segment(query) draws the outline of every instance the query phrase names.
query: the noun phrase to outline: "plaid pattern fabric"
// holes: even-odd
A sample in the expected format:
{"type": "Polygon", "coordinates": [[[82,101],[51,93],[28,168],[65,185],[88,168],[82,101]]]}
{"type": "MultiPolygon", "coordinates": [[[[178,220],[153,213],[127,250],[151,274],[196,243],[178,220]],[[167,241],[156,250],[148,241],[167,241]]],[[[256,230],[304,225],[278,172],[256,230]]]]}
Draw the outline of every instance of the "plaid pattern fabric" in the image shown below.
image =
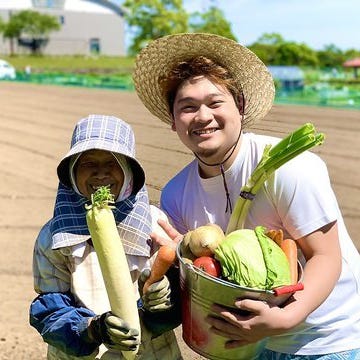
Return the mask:
{"type": "MultiPolygon", "coordinates": [[[[84,151],[92,149],[99,149],[109,151],[116,155],[125,155],[131,168],[134,182],[131,194],[124,200],[116,202],[113,211],[119,234],[122,240],[134,283],[134,291],[138,291],[136,281],[139,274],[147,264],[150,256],[150,248],[149,235],[152,229],[152,220],[156,223],[158,212],[152,214],[153,207],[150,208],[143,170],[135,158],[134,135],[129,125],[114,117],[95,115],[91,115],[78,123],[74,131],[70,150],[60,163],[57,170],[60,182],[56,199],[53,217],[42,229],[37,239],[34,251],[33,273],[34,277],[34,288],[38,293],[71,291],[80,307],[84,306],[98,314],[110,310],[105,286],[98,261],[94,249],[87,241],[90,237],[86,221],[86,211],[85,206],[87,199],[77,193],[71,186],[69,167],[71,157],[84,151]]],[[[144,360],[177,360],[182,359],[174,333],[171,331],[153,339],[143,326],[142,335],[141,353],[138,358],[144,360]]],[[[106,349],[103,345],[90,356],[80,357],[71,356],[50,345],[48,349],[48,359],[101,359],[106,360],[124,359],[121,353],[106,349]]]]}
{"type": "Polygon", "coordinates": [[[86,222],[86,211],[85,206],[87,199],[79,195],[71,186],[69,166],[71,157],[91,149],[98,149],[112,152],[115,156],[120,155],[125,156],[129,162],[134,180],[132,194],[124,200],[116,203],[113,210],[119,234],[123,242],[125,252],[130,255],[149,256],[150,248],[148,241],[151,230],[151,218],[147,191],[144,185],[145,180],[143,169],[135,157],[135,141],[134,134],[129,124],[115,117],[95,114],[82,119],[76,125],[72,137],[70,150],[62,160],[57,169],[60,182],[57,194],[53,219],[51,225],[51,232],[53,241],[52,248],[56,249],[68,246],[72,246],[85,241],[90,238],[86,222]]]}
{"type": "MultiPolygon", "coordinates": [[[[130,255],[146,256],[150,256],[150,247],[148,243],[149,235],[151,231],[151,222],[150,207],[146,189],[144,186],[136,196],[132,195],[123,201],[115,203],[115,207],[113,211],[119,234],[123,242],[125,252],[130,255]]],[[[76,245],[89,239],[90,237],[86,221],[86,211],[85,206],[87,199],[79,195],[74,191],[66,187],[60,183],[58,189],[55,206],[53,219],[51,223],[52,245],[53,250],[63,247],[76,245]]]]}
{"type": "MultiPolygon", "coordinates": [[[[42,229],[37,239],[34,251],[34,264],[33,269],[35,290],[39,293],[72,291],[81,306],[85,306],[98,314],[110,310],[110,306],[107,299],[105,285],[102,279],[101,270],[93,247],[87,242],[78,246],[66,247],[55,250],[51,249],[52,240],[50,230],[51,220],[42,229]]],[[[142,326],[142,342],[138,359],[143,360],[180,360],[182,357],[173,330],[153,339],[146,328],[142,326]]],[[[125,358],[119,352],[107,351],[103,345],[99,350],[89,356],[79,357],[68,355],[49,344],[47,358],[57,360],[73,360],[77,359],[92,360],[96,359],[109,360],[120,360],[125,358]]],[[[161,216],[160,210],[154,207],[149,207],[155,224],[161,216]]],[[[133,272],[135,282],[140,272],[146,264],[137,262],[138,270],[133,272]]],[[[129,257],[130,265],[134,257],[129,257]]]]}
{"type": "Polygon", "coordinates": [[[69,165],[71,157],[91,149],[99,149],[126,156],[132,168],[135,182],[134,194],[144,185],[144,172],[140,164],[135,157],[135,141],[134,134],[130,125],[120,119],[112,116],[98,115],[90,115],[77,123],[72,136],[70,149],[58,166],[57,171],[60,182],[71,188],[69,172],[69,165]]]}
{"type": "Polygon", "coordinates": [[[75,128],[71,142],[71,149],[76,148],[76,152],[79,153],[89,149],[89,141],[94,141],[92,148],[97,148],[111,151],[121,153],[128,156],[135,157],[135,139],[131,128],[128,124],[121,121],[117,118],[111,116],[99,115],[94,114],[80,121],[75,128]],[[98,147],[94,147],[94,143],[98,145],[98,147]]]}

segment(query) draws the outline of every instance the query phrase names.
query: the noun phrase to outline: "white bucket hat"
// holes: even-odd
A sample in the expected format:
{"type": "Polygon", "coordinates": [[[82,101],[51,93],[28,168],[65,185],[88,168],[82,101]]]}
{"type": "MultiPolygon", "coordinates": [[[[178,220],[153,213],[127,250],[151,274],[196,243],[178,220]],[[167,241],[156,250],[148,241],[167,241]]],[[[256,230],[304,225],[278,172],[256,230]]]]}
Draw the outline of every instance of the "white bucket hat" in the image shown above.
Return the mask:
{"type": "Polygon", "coordinates": [[[143,168],[135,157],[135,140],[133,131],[130,125],[118,118],[113,116],[97,115],[90,115],[77,123],[73,132],[70,149],[58,165],[57,170],[58,177],[61,183],[70,188],[72,187],[70,168],[71,158],[85,151],[93,149],[106,150],[113,153],[115,156],[118,154],[125,156],[133,173],[133,185],[132,194],[136,194],[143,186],[145,182],[145,176],[143,168]]]}

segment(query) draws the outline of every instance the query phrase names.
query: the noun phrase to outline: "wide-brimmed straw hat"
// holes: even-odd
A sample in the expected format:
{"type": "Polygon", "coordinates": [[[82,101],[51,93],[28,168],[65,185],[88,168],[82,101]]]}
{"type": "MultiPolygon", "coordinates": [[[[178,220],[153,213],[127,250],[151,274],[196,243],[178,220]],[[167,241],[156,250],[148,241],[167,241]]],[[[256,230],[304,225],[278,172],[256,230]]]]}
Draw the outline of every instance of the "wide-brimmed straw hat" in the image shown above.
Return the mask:
{"type": "Polygon", "coordinates": [[[250,50],[234,41],[214,34],[196,33],[183,33],[162,37],[151,42],[137,55],[133,77],[136,91],[140,99],[151,113],[165,122],[171,124],[172,122],[167,98],[160,87],[159,80],[166,77],[170,70],[180,62],[189,60],[198,56],[205,56],[228,70],[244,94],[245,102],[245,116],[244,123],[251,123],[264,117],[272,107],[275,93],[274,83],[271,75],[264,63],[250,50]]]}

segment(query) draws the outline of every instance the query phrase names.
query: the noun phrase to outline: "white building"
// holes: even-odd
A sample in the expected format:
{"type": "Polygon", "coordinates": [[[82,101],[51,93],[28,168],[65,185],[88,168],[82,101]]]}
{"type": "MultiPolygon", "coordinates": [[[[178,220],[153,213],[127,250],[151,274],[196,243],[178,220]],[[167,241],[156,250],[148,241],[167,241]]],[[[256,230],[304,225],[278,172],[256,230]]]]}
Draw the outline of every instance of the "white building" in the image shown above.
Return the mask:
{"type": "MultiPolygon", "coordinates": [[[[10,16],[15,13],[24,10],[31,10],[52,15],[57,17],[61,26],[60,31],[55,31],[50,33],[48,42],[43,49],[43,53],[49,55],[87,55],[95,53],[111,56],[123,56],[126,54],[125,45],[125,35],[124,37],[125,25],[122,9],[108,0],[0,0],[0,16],[4,22],[7,22],[10,16]]],[[[10,54],[10,40],[2,38],[0,33],[0,54],[10,54]]],[[[16,53],[29,53],[28,48],[18,45],[16,40],[12,42],[16,53]]]]}

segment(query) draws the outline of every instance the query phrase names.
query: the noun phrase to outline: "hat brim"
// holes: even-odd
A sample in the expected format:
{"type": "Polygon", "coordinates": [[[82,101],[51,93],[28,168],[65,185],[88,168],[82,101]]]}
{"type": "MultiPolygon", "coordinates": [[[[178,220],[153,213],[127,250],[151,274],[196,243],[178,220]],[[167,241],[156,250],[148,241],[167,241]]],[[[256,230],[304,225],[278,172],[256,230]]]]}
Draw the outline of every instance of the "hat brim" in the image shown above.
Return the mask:
{"type": "Polygon", "coordinates": [[[124,145],[110,141],[107,142],[103,140],[88,140],[85,142],[80,142],[73,146],[70,150],[60,162],[57,168],[57,174],[59,179],[61,183],[70,188],[72,187],[71,183],[69,170],[70,162],[72,156],[83,152],[89,150],[95,149],[109,151],[113,153],[117,153],[126,157],[132,170],[133,176],[133,187],[132,194],[136,194],[145,184],[145,173],[142,167],[138,161],[133,157],[129,153],[128,149],[124,145]],[[86,148],[83,146],[86,145],[86,148]]]}
{"type": "Polygon", "coordinates": [[[245,47],[234,41],[214,34],[194,33],[185,33],[166,36],[153,41],[138,54],[133,75],[133,79],[136,91],[140,99],[151,113],[164,122],[171,124],[172,120],[167,99],[160,86],[159,79],[165,77],[174,66],[179,63],[201,55],[211,59],[228,70],[244,94],[245,102],[245,122],[250,123],[263,118],[268,113],[272,106],[275,93],[274,81],[266,66],[255,54],[245,47]]]}

